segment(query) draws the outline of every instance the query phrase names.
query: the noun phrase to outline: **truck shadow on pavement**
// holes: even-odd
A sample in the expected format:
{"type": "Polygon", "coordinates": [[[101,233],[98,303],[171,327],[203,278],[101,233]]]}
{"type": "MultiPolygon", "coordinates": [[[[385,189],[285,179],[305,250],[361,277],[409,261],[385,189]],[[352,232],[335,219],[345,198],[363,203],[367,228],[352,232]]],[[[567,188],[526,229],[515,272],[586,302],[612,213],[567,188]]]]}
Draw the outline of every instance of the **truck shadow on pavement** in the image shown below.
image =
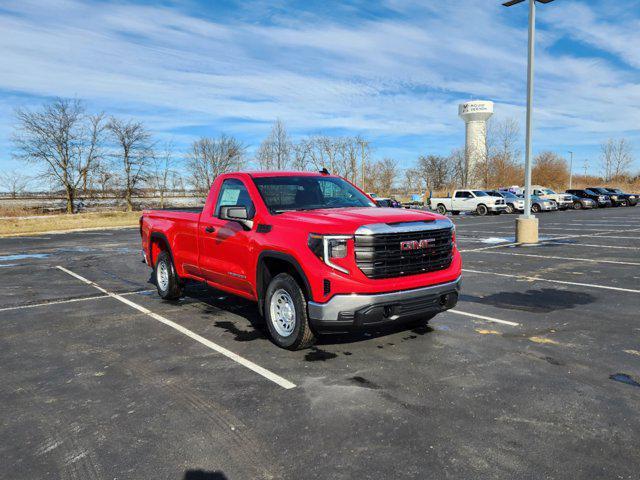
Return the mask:
{"type": "MultiPolygon", "coordinates": [[[[221,328],[232,335],[234,340],[240,342],[245,342],[263,339],[270,339],[264,319],[259,314],[256,303],[235,295],[220,291],[198,282],[188,282],[184,289],[184,296],[177,302],[170,302],[177,305],[192,303],[204,304],[205,308],[201,312],[201,318],[207,320],[213,320],[216,327],[221,328]],[[230,313],[246,320],[246,324],[227,318],[225,313],[230,313]],[[215,317],[224,317],[219,320],[215,317]]],[[[318,348],[324,345],[343,345],[367,341],[399,333],[407,333],[398,342],[410,341],[433,331],[429,325],[415,326],[405,323],[400,324],[355,331],[325,334],[319,335],[315,346],[306,351],[305,360],[310,361],[325,361],[338,356],[335,354],[318,348]]],[[[148,283],[155,285],[155,281],[152,275],[148,283]]],[[[347,350],[344,355],[352,355],[347,350]]],[[[376,348],[385,348],[379,344],[376,348]]],[[[387,346],[394,346],[392,342],[387,346]]]]}
{"type": "Polygon", "coordinates": [[[549,313],[557,310],[570,309],[580,305],[586,305],[595,302],[595,297],[590,294],[582,292],[575,292],[544,288],[540,289],[531,289],[524,292],[504,292],[482,297],[465,294],[460,295],[460,301],[472,302],[480,304],[491,305],[499,308],[524,311],[535,313],[549,313]]]}
{"type": "Polygon", "coordinates": [[[223,472],[219,471],[213,471],[213,472],[201,470],[187,470],[182,480],[229,480],[227,476],[223,472]]]}

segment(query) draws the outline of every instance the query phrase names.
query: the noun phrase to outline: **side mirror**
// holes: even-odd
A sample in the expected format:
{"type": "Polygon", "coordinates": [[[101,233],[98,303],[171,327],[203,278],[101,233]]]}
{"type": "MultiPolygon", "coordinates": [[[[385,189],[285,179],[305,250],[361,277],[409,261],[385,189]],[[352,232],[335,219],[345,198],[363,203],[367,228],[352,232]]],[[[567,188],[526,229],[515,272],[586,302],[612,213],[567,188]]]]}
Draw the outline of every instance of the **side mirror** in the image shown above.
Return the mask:
{"type": "Polygon", "coordinates": [[[247,209],[245,206],[222,206],[220,209],[219,219],[220,218],[224,220],[235,221],[241,224],[248,229],[252,228],[253,223],[249,217],[247,209]]]}

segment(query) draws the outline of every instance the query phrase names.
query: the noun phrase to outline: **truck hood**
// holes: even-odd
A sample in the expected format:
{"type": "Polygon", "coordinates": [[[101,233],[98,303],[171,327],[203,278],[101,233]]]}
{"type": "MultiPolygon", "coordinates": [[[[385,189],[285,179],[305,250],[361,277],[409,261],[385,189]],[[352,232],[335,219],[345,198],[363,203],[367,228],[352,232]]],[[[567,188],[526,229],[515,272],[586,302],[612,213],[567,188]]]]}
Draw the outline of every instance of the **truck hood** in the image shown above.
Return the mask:
{"type": "Polygon", "coordinates": [[[393,208],[358,207],[352,208],[342,208],[287,212],[277,215],[277,223],[293,224],[297,227],[305,227],[309,232],[324,233],[352,234],[359,226],[380,223],[391,223],[429,221],[446,218],[438,214],[417,210],[393,208]]]}

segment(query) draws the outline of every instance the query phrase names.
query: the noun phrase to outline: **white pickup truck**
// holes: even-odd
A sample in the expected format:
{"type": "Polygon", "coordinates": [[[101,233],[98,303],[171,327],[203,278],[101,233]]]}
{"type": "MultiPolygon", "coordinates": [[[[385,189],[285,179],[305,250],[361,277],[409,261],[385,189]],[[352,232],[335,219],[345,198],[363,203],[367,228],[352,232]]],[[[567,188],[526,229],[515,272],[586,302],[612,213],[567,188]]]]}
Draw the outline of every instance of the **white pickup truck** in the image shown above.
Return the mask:
{"type": "Polygon", "coordinates": [[[532,185],[532,194],[544,199],[550,200],[556,202],[558,209],[563,210],[570,208],[573,208],[573,199],[572,195],[564,193],[557,193],[551,189],[537,185],[532,185]]]}
{"type": "Polygon", "coordinates": [[[479,215],[485,216],[490,212],[495,214],[499,214],[507,210],[507,206],[503,198],[493,197],[480,190],[475,190],[465,189],[463,190],[455,190],[453,196],[445,197],[433,197],[429,199],[429,205],[437,210],[437,212],[443,215],[449,211],[456,215],[461,212],[475,212],[479,215]]]}

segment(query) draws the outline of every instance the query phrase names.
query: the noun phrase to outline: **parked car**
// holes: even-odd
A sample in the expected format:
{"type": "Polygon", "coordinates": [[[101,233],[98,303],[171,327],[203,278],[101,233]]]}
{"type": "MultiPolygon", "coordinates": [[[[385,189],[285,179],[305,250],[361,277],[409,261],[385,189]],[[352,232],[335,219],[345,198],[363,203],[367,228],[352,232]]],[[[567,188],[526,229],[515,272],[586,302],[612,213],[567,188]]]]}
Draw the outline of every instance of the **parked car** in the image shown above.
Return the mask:
{"type": "Polygon", "coordinates": [[[577,210],[582,209],[586,209],[597,208],[598,205],[596,201],[590,198],[584,197],[579,197],[575,195],[572,195],[573,201],[573,209],[577,210]]]}
{"type": "Polygon", "coordinates": [[[609,188],[605,187],[604,190],[607,191],[611,198],[613,199],[614,195],[627,201],[627,206],[636,206],[640,200],[640,196],[635,194],[629,194],[624,192],[620,189],[614,188],[609,188]]]}
{"type": "Polygon", "coordinates": [[[485,191],[489,195],[502,198],[505,200],[506,206],[505,213],[511,214],[520,211],[524,211],[524,199],[520,197],[509,191],[489,190],[485,191]]]}
{"type": "Polygon", "coordinates": [[[461,212],[475,212],[479,215],[485,216],[490,212],[495,214],[499,214],[505,211],[507,207],[504,199],[491,196],[481,190],[462,189],[464,190],[454,190],[453,196],[443,197],[433,197],[429,199],[429,206],[436,209],[438,213],[444,215],[448,211],[455,215],[461,212]]]}
{"type": "Polygon", "coordinates": [[[624,196],[620,196],[617,194],[612,194],[606,189],[602,187],[589,187],[585,189],[594,192],[598,194],[607,196],[611,202],[611,206],[617,207],[620,206],[628,206],[628,199],[624,196]]]}
{"type": "Polygon", "coordinates": [[[551,211],[558,210],[558,204],[554,200],[542,198],[535,195],[531,195],[531,211],[534,213],[538,213],[544,211],[551,211]]]}
{"type": "Polygon", "coordinates": [[[597,202],[598,207],[611,207],[612,203],[608,195],[597,193],[589,189],[570,189],[565,191],[581,198],[589,198],[597,202]]]}
{"type": "Polygon", "coordinates": [[[401,204],[395,200],[391,198],[381,197],[374,197],[373,199],[376,204],[378,207],[397,208],[401,208],[401,204]]]}
{"type": "Polygon", "coordinates": [[[573,206],[573,202],[572,195],[564,193],[557,193],[551,189],[537,185],[532,185],[532,194],[544,199],[554,200],[558,205],[558,209],[563,210],[567,209],[573,206]]]}
{"type": "Polygon", "coordinates": [[[461,285],[461,257],[455,243],[455,228],[450,220],[434,213],[415,210],[377,208],[368,196],[346,180],[324,171],[320,173],[298,172],[239,172],[220,175],[214,181],[201,212],[145,210],[139,220],[144,260],[152,269],[158,293],[163,299],[174,300],[180,298],[186,280],[191,279],[256,302],[274,343],[283,348],[294,350],[311,346],[317,334],[326,330],[341,331],[401,323],[424,324],[437,313],[455,307],[461,285]]]}

